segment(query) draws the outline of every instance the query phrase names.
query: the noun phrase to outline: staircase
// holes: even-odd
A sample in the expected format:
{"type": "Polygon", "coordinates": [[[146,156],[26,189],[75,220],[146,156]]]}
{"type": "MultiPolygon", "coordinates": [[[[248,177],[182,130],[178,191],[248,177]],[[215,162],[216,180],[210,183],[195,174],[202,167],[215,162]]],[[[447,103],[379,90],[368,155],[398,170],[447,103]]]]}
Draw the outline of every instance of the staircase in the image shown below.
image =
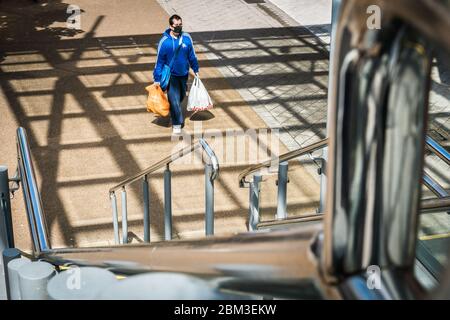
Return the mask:
{"type": "MultiPolygon", "coordinates": [[[[427,297],[413,273],[416,266],[438,285],[443,274],[449,235],[435,230],[428,220],[447,221],[450,204],[448,189],[432,169],[421,165],[424,140],[428,151],[427,157],[435,156],[450,166],[450,154],[434,138],[424,136],[427,86],[423,85],[429,59],[424,39],[411,31],[412,18],[402,25],[399,20],[382,19],[388,28],[381,28],[383,37],[369,31],[366,37],[353,37],[354,30],[365,30],[366,12],[349,1],[342,4],[342,24],[350,21],[352,25],[334,57],[336,72],[332,74],[331,122],[328,167],[323,169],[321,155],[314,154],[329,144],[327,139],[291,152],[282,151],[276,158],[247,167],[234,166],[228,173],[213,143],[205,136],[148,167],[147,157],[169,153],[153,149],[139,154],[142,167],[133,163],[132,172],[116,175],[108,194],[112,212],[112,222],[108,219],[97,236],[101,238],[107,229],[111,244],[94,247],[58,247],[53,245],[43,208],[39,190],[26,133],[22,127],[17,130],[18,170],[33,247],[32,254],[15,249],[10,207],[6,202],[10,194],[7,173],[1,180],[1,242],[8,282],[8,299],[139,299],[143,298],[198,299],[238,298],[257,299],[285,298],[304,299],[422,299],[427,297]],[[296,176],[302,168],[296,160],[306,155],[317,166],[318,174],[329,173],[327,201],[328,208],[324,211],[315,180],[296,176]],[[206,154],[206,161],[178,171],[179,161],[195,153],[206,154]],[[372,290],[368,281],[376,274],[382,290],[372,290]],[[181,229],[200,231],[196,238],[183,237],[181,229]],[[416,234],[417,223],[432,234],[416,234]],[[421,199],[418,189],[420,181],[427,190],[421,199]],[[305,203],[297,200],[304,196],[314,200],[305,203]],[[373,50],[361,50],[362,45],[373,45],[373,50]],[[193,218],[183,214],[188,211],[198,215],[193,218]],[[374,44],[357,42],[363,39],[370,39],[374,44]],[[372,267],[378,267],[378,273],[369,273],[372,267]],[[228,213],[236,217],[230,225],[228,213]],[[225,235],[217,230],[226,230],[233,235],[225,235]],[[271,206],[265,203],[267,199],[275,200],[271,206]],[[231,203],[237,206],[223,208],[231,203]]],[[[112,144],[118,167],[130,161],[131,144],[112,144]]],[[[448,25],[427,1],[417,1],[416,5],[423,8],[443,26],[448,25]]],[[[114,171],[108,168],[95,178],[102,181],[114,171]]],[[[385,6],[396,17],[395,6],[385,6]]],[[[374,2],[385,7],[384,0],[374,2]]]]}
{"type": "MultiPolygon", "coordinates": [[[[208,237],[214,235],[215,182],[219,176],[220,166],[217,156],[206,140],[202,139],[159,161],[146,169],[111,187],[109,191],[112,209],[114,238],[116,249],[101,248],[95,249],[52,249],[45,220],[25,130],[19,127],[17,133],[19,159],[18,166],[21,183],[23,189],[35,252],[44,262],[22,258],[20,266],[27,265],[20,273],[12,267],[8,270],[10,279],[17,279],[10,284],[9,296],[19,296],[24,289],[19,283],[28,288],[23,299],[78,299],[161,298],[173,296],[173,291],[152,296],[153,288],[160,281],[177,285],[184,283],[189,293],[189,297],[212,299],[236,298],[259,299],[266,296],[263,292],[256,290],[247,293],[243,296],[219,293],[218,288],[230,286],[227,282],[222,283],[219,279],[212,281],[202,277],[216,269],[225,274],[246,274],[246,266],[249,262],[233,266],[220,264],[220,257],[215,254],[213,269],[207,268],[196,276],[180,275],[180,277],[163,273],[177,267],[162,262],[162,266],[152,263],[152,270],[157,272],[133,277],[137,271],[142,271],[142,262],[140,267],[113,262],[123,254],[131,253],[130,260],[141,260],[138,256],[131,258],[140,247],[119,248],[132,242],[128,225],[127,190],[132,184],[140,182],[142,186],[143,216],[143,242],[150,243],[151,218],[150,213],[153,209],[149,200],[152,196],[148,186],[155,172],[164,168],[164,242],[156,242],[153,249],[160,248],[160,261],[170,261],[172,233],[172,179],[171,164],[192,153],[205,153],[204,178],[205,198],[204,235],[208,237]],[[79,292],[68,290],[64,285],[68,280],[78,275],[90,279],[79,292]],[[109,271],[96,267],[95,259],[98,255],[103,256],[101,265],[107,263],[109,271]],[[132,290],[138,282],[150,284],[138,290],[132,290]],[[28,282],[37,275],[40,280],[39,284],[28,282]],[[133,295],[122,296],[121,292],[134,291],[133,295]],[[119,221],[118,198],[122,199],[119,221]],[[85,256],[81,261],[77,256],[85,256]],[[89,261],[84,268],[84,260],[89,261]],[[74,261],[81,262],[74,265],[74,261]]],[[[196,246],[210,243],[225,244],[233,255],[239,255],[246,246],[246,241],[257,242],[260,236],[267,232],[289,238],[290,230],[318,230],[322,228],[324,214],[295,215],[288,208],[288,188],[297,181],[295,175],[295,166],[289,171],[289,163],[307,154],[318,166],[318,173],[322,174],[320,158],[312,155],[327,145],[328,141],[325,139],[316,143],[294,151],[284,153],[275,162],[270,160],[249,167],[239,174],[239,187],[248,189],[249,201],[247,228],[255,238],[242,235],[236,250],[232,250],[230,240],[213,237],[209,242],[205,240],[196,240],[182,244],[174,251],[179,253],[183,246],[196,246]],[[271,211],[272,215],[267,218],[261,214],[261,201],[265,196],[262,184],[275,183],[277,204],[271,211]],[[265,179],[266,176],[277,180],[265,179]]],[[[423,183],[431,192],[444,201],[448,199],[447,191],[428,174],[424,173],[423,183]]],[[[440,265],[434,260],[435,253],[428,250],[423,241],[419,241],[418,260],[423,259],[427,267],[435,277],[433,265],[440,265]]],[[[427,146],[431,152],[437,154],[445,163],[450,164],[448,152],[428,136],[427,146]]],[[[435,200],[431,199],[423,202],[422,206],[425,211],[435,212],[435,200]]],[[[194,251],[193,256],[198,255],[198,259],[209,259],[194,251]]],[[[3,294],[5,298],[5,284],[0,282],[3,294]]],[[[239,260],[252,258],[247,256],[235,257],[239,260]]],[[[22,252],[18,252],[17,255],[28,256],[22,252]]],[[[11,239],[11,234],[6,232],[7,237],[11,239]]],[[[252,269],[251,273],[258,272],[252,269]]]]}

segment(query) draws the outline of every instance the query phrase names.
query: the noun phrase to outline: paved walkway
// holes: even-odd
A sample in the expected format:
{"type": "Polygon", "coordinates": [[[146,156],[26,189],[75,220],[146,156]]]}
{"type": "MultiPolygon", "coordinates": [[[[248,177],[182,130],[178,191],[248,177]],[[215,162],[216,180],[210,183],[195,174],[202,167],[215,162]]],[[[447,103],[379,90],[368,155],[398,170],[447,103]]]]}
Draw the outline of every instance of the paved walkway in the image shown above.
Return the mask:
{"type": "Polygon", "coordinates": [[[278,7],[298,23],[306,28],[310,31],[324,43],[329,50],[330,43],[331,21],[332,0],[313,0],[315,1],[307,0],[267,0],[278,7]]]}
{"type": "Polygon", "coordinates": [[[194,39],[201,50],[205,52],[210,60],[239,92],[245,100],[265,122],[269,127],[281,129],[281,140],[290,151],[325,138],[327,101],[328,53],[324,44],[307,29],[270,2],[234,0],[217,1],[197,0],[188,2],[180,0],[158,0],[169,14],[176,13],[182,16],[187,30],[195,31],[210,30],[194,39]],[[220,15],[220,24],[216,21],[220,15]]]}
{"type": "MultiPolygon", "coordinates": [[[[77,1],[82,10],[81,33],[66,28],[67,4],[54,0],[44,7],[29,1],[19,0],[12,4],[0,3],[1,30],[0,83],[0,161],[14,170],[16,166],[15,129],[22,125],[28,133],[53,245],[57,247],[103,245],[112,243],[113,236],[108,188],[170,154],[178,142],[171,140],[169,123],[157,119],[145,111],[145,86],[151,82],[158,41],[167,24],[168,15],[155,1],[139,0],[114,2],[106,1],[77,1]],[[131,5],[141,8],[138,12],[127,10],[131,5]]],[[[285,35],[285,29],[266,24],[264,29],[204,31],[211,27],[220,29],[220,24],[206,20],[203,31],[191,29],[202,68],[201,75],[216,105],[212,112],[191,116],[186,127],[187,133],[193,133],[194,127],[201,124],[203,132],[224,134],[227,130],[259,130],[268,128],[251,107],[258,109],[258,101],[245,101],[239,93],[245,87],[243,82],[258,80],[260,89],[269,81],[279,81],[274,90],[297,84],[304,86],[313,78],[307,69],[301,81],[292,75],[300,67],[294,57],[320,57],[322,53],[309,50],[307,35],[302,39],[290,34],[285,35]],[[259,74],[229,76],[221,72],[229,66],[236,66],[236,73],[260,67],[259,74]],[[272,59],[279,60],[279,68],[269,73],[265,66],[272,59]],[[292,56],[281,58],[281,52],[292,50],[292,56]],[[290,43],[291,48],[278,38],[281,34],[290,43]],[[242,47],[226,49],[231,43],[242,47]],[[255,58],[251,52],[264,52],[255,58]],[[261,39],[254,42],[255,31],[261,39]]],[[[180,238],[200,236],[203,232],[204,211],[203,168],[200,163],[193,166],[177,163],[172,166],[173,183],[174,236],[180,238]]],[[[216,233],[220,234],[245,230],[248,208],[248,190],[238,188],[237,175],[249,165],[247,161],[222,162],[220,179],[216,182],[216,233]]],[[[313,176],[300,168],[293,171],[290,187],[290,212],[296,214],[313,212],[318,200],[318,186],[313,176]]],[[[160,239],[163,232],[162,213],[163,202],[162,171],[151,177],[151,204],[152,240],[160,239]]],[[[130,236],[138,240],[142,238],[141,187],[137,184],[128,191],[130,236]]],[[[29,247],[29,233],[20,191],[13,202],[16,243],[21,248],[29,247]]],[[[275,176],[269,176],[264,187],[263,213],[272,219],[276,206],[275,176]]],[[[245,15],[255,22],[264,21],[265,16],[249,8],[245,15]]],[[[211,144],[219,151],[220,140],[210,138],[211,144]]],[[[256,160],[268,159],[263,149],[260,155],[256,160]]],[[[227,6],[215,8],[218,13],[227,10],[227,6]]],[[[280,153],[287,150],[280,143],[280,153]]],[[[249,20],[247,28],[255,28],[249,20]]],[[[238,157],[236,149],[231,157],[238,157]]]]}

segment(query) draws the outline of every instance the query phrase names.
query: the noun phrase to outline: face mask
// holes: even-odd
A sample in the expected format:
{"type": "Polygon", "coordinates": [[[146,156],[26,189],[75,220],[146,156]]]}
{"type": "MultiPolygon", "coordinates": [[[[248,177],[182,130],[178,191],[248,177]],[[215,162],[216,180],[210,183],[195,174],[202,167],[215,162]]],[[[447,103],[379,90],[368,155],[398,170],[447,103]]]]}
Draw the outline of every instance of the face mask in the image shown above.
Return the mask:
{"type": "Polygon", "coordinates": [[[182,26],[176,26],[175,28],[174,26],[173,32],[177,33],[181,33],[182,29],[182,26]]]}

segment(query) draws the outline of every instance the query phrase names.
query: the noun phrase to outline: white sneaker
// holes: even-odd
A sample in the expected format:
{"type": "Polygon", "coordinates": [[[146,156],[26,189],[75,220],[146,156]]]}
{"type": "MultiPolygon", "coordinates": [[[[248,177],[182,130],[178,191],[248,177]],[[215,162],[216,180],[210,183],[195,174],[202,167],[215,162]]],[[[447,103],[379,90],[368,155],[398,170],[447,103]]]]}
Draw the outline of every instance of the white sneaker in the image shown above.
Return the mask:
{"type": "Polygon", "coordinates": [[[181,134],[181,125],[173,125],[173,129],[172,134],[177,135],[181,134]]]}

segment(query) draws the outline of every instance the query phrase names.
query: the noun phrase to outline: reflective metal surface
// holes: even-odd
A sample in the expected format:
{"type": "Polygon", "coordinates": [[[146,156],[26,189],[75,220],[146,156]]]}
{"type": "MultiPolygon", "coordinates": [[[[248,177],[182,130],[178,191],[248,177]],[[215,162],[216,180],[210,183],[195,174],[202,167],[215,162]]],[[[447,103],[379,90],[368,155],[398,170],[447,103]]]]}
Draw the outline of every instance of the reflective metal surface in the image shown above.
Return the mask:
{"type": "Polygon", "coordinates": [[[450,14],[448,8],[436,1],[384,1],[348,0],[343,2],[335,39],[336,45],[331,83],[332,89],[330,100],[332,110],[329,129],[328,182],[325,219],[324,270],[329,281],[336,281],[352,274],[364,272],[369,265],[376,265],[385,270],[400,268],[404,270],[412,268],[417,234],[417,221],[420,199],[420,182],[423,166],[423,156],[428,103],[429,79],[432,54],[432,48],[450,49],[450,39],[444,30],[450,30],[450,14]],[[382,11],[381,29],[368,29],[366,8],[371,5],[378,5],[382,11]]]}
{"type": "Polygon", "coordinates": [[[437,196],[440,198],[441,197],[445,197],[449,196],[449,193],[434,179],[428,174],[424,171],[423,177],[422,180],[424,185],[437,196]]]}
{"type": "Polygon", "coordinates": [[[94,266],[106,268],[117,273],[130,275],[148,272],[162,271],[189,274],[210,279],[220,288],[255,294],[268,294],[268,289],[272,297],[297,298],[311,298],[311,290],[314,289],[319,297],[325,297],[337,299],[339,296],[333,288],[328,288],[322,281],[317,268],[317,258],[311,250],[311,243],[323,226],[319,222],[315,225],[295,227],[291,230],[274,231],[269,233],[263,232],[248,233],[225,237],[216,237],[193,241],[175,241],[146,244],[132,244],[103,248],[67,249],[55,249],[39,253],[38,258],[56,265],[65,265],[94,266]]]}
{"type": "Polygon", "coordinates": [[[422,201],[421,204],[421,213],[427,213],[440,212],[448,210],[450,210],[450,197],[446,197],[444,198],[434,199],[430,199],[422,201]]]}
{"type": "Polygon", "coordinates": [[[265,221],[261,222],[257,225],[258,229],[261,229],[274,227],[290,225],[295,224],[304,224],[306,225],[308,223],[322,221],[323,219],[323,214],[314,214],[312,215],[306,215],[290,217],[287,218],[282,220],[277,219],[273,220],[265,221]]]}
{"type": "Polygon", "coordinates": [[[450,153],[440,145],[434,140],[430,137],[427,136],[426,140],[427,148],[431,150],[433,152],[440,158],[449,165],[450,165],[450,153]]]}
{"type": "Polygon", "coordinates": [[[41,199],[35,175],[34,167],[32,162],[31,155],[26,133],[24,128],[20,127],[17,130],[17,143],[18,165],[19,172],[22,185],[24,198],[34,250],[36,253],[50,249],[51,247],[48,235],[47,227],[41,199]]]}

